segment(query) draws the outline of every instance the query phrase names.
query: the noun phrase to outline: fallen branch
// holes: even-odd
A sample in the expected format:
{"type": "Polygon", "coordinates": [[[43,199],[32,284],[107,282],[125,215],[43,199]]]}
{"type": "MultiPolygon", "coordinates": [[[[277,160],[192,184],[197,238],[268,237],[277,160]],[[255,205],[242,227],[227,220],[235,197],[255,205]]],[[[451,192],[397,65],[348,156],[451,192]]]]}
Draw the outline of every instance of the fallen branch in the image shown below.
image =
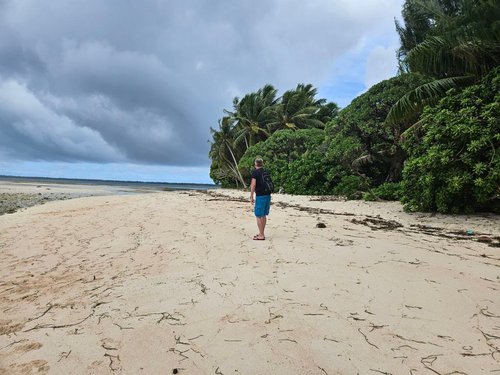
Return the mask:
{"type": "Polygon", "coordinates": [[[48,306],[48,308],[40,315],[34,318],[29,319],[28,322],[33,321],[42,317],[48,313],[48,312],[55,306],[49,303],[48,306]]]}
{"type": "Polygon", "coordinates": [[[122,330],[133,329],[133,327],[123,327],[120,325],[116,323],[112,323],[115,325],[121,329],[119,330],[122,330]]]}
{"type": "Polygon", "coordinates": [[[408,339],[399,335],[392,335],[402,340],[407,341],[423,344],[427,344],[439,347],[441,347],[440,345],[432,343],[433,342],[426,342],[412,339],[408,339]]]}
{"type": "Polygon", "coordinates": [[[57,329],[70,327],[78,325],[82,323],[94,315],[94,310],[93,312],[83,319],[81,321],[73,323],[61,325],[41,324],[37,324],[36,326],[29,329],[22,331],[24,332],[28,332],[33,330],[49,328],[57,329]]]}
{"type": "Polygon", "coordinates": [[[372,369],[369,370],[375,372],[380,373],[386,375],[391,375],[393,374],[388,372],[372,369]]]}
{"type": "Polygon", "coordinates": [[[333,339],[326,337],[324,337],[323,340],[326,341],[330,341],[338,343],[341,341],[333,339]]]}
{"type": "Polygon", "coordinates": [[[59,362],[64,358],[68,358],[72,351],[73,350],[69,350],[69,352],[62,352],[60,357],[58,361],[59,362]]]}
{"type": "Polygon", "coordinates": [[[297,344],[298,343],[297,341],[292,339],[285,338],[283,339],[279,339],[279,341],[288,341],[293,342],[297,344]]]}
{"type": "Polygon", "coordinates": [[[380,329],[388,326],[386,325],[375,325],[372,323],[370,323],[371,330],[369,331],[372,332],[376,329],[380,329]]]}
{"type": "Polygon", "coordinates": [[[425,357],[421,358],[421,361],[420,361],[425,368],[435,373],[435,374],[442,375],[442,374],[435,370],[430,367],[436,361],[438,356],[442,356],[442,354],[437,354],[439,355],[432,355],[425,357]]]}

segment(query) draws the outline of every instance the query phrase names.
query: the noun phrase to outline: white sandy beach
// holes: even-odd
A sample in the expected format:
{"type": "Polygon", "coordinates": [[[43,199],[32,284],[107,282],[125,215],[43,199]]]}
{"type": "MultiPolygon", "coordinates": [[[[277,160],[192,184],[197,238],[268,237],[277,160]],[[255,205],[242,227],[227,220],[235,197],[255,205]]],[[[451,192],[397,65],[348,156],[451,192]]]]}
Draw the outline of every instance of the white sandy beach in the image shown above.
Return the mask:
{"type": "Polygon", "coordinates": [[[315,201],[308,197],[274,195],[266,241],[251,241],[257,230],[246,192],[220,191],[210,193],[174,192],[124,196],[99,196],[52,202],[0,217],[0,374],[172,374],[175,368],[179,374],[489,374],[500,372],[500,248],[476,240],[499,242],[500,218],[494,215],[454,216],[403,213],[399,203],[315,201]],[[465,234],[467,229],[475,231],[473,237],[465,234]],[[315,227],[321,221],[327,228],[315,227]]]}

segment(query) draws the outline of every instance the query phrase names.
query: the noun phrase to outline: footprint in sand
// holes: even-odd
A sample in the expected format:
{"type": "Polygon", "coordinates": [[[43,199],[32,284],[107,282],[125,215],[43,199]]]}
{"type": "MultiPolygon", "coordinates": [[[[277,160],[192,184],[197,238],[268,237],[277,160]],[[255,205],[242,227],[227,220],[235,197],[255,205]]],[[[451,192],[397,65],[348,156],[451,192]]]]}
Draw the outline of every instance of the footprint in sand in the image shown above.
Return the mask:
{"type": "Polygon", "coordinates": [[[34,343],[31,343],[20,345],[15,348],[15,352],[26,353],[30,351],[36,350],[41,348],[43,346],[42,344],[37,342],[32,342],[34,343]]]}
{"type": "Polygon", "coordinates": [[[7,335],[21,330],[24,326],[23,324],[10,324],[13,322],[10,320],[0,320],[0,335],[7,335]]]}
{"type": "Polygon", "coordinates": [[[47,362],[43,360],[35,360],[30,362],[10,365],[8,368],[0,368],[0,375],[15,374],[35,374],[33,373],[42,374],[47,374],[50,368],[47,362]]]}
{"type": "Polygon", "coordinates": [[[119,348],[119,342],[111,338],[105,338],[101,340],[101,345],[105,350],[110,351],[117,351],[119,348]]]}

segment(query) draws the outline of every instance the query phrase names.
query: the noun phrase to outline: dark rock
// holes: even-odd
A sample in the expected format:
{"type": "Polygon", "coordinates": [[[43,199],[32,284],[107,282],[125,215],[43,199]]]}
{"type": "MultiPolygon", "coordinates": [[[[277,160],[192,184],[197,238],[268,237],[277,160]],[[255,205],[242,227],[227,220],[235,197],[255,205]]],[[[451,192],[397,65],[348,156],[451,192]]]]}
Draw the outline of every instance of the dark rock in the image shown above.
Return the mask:
{"type": "Polygon", "coordinates": [[[316,227],[319,228],[326,228],[326,224],[325,224],[321,222],[320,222],[316,224],[316,227]]]}
{"type": "Polygon", "coordinates": [[[493,242],[493,239],[487,236],[478,236],[477,239],[478,242],[489,243],[493,242]]]}

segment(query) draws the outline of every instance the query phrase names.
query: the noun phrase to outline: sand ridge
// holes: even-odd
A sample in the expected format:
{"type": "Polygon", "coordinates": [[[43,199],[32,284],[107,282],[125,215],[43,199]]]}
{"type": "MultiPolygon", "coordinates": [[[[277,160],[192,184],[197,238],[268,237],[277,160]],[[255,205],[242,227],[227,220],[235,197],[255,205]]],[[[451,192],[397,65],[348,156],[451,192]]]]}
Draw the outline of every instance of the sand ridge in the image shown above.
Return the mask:
{"type": "Polygon", "coordinates": [[[250,240],[256,229],[246,193],[222,190],[215,192],[169,192],[143,195],[95,197],[53,202],[0,218],[1,279],[0,284],[0,374],[49,373],[59,374],[170,373],[176,368],[180,374],[291,374],[477,374],[500,370],[500,249],[462,234],[469,227],[497,243],[499,218],[495,215],[460,217],[404,214],[398,203],[322,202],[306,197],[274,196],[266,242],[250,240]],[[327,226],[323,229],[315,227],[319,221],[327,226]]]}

